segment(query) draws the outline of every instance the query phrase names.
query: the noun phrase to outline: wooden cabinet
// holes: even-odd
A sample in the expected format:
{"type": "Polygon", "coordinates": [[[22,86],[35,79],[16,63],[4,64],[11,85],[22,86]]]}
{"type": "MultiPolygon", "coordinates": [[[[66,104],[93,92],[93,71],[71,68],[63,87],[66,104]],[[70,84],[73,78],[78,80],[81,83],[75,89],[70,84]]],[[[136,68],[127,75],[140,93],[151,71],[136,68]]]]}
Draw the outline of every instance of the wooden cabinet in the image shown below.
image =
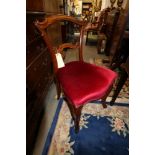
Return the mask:
{"type": "Polygon", "coordinates": [[[26,0],[26,10],[29,11],[44,11],[44,0],[26,0]]]}
{"type": "MultiPolygon", "coordinates": [[[[40,123],[44,112],[44,105],[45,107],[44,101],[49,88],[51,85],[53,81],[53,72],[52,68],[53,68],[51,60],[49,51],[47,51],[47,47],[39,32],[35,26],[34,21],[38,20],[42,20],[47,14],[46,12],[53,14],[58,14],[58,9],[59,3],[58,1],[44,0],[26,0],[26,12],[27,10],[26,17],[26,153],[27,155],[31,155],[33,151],[35,142],[39,128],[40,123]]],[[[54,32],[49,32],[51,33],[53,37],[59,33],[61,34],[61,31],[56,29],[54,32]]]]}
{"type": "Polygon", "coordinates": [[[26,145],[27,155],[31,155],[32,153],[36,138],[43,112],[44,112],[44,100],[47,93],[48,89],[51,84],[53,80],[52,67],[52,65],[49,52],[48,53],[47,48],[39,32],[34,25],[34,21],[37,19],[41,19],[44,18],[45,14],[41,13],[27,13],[26,16],[26,68],[26,89],[27,93],[26,110],[26,145]]]}

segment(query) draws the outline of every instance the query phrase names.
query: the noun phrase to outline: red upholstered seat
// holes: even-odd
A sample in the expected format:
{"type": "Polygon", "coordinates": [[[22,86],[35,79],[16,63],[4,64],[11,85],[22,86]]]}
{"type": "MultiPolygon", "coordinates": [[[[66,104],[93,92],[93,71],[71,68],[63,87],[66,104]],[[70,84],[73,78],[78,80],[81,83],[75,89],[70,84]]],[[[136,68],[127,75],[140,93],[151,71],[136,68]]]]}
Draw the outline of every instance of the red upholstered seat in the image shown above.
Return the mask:
{"type": "Polygon", "coordinates": [[[82,105],[92,100],[98,99],[104,96],[113,83],[113,82],[117,76],[117,74],[111,70],[91,64],[85,62],[79,61],[75,61],[65,64],[65,67],[59,69],[57,73],[57,76],[61,84],[63,91],[65,95],[75,106],[77,108],[82,105]]]}

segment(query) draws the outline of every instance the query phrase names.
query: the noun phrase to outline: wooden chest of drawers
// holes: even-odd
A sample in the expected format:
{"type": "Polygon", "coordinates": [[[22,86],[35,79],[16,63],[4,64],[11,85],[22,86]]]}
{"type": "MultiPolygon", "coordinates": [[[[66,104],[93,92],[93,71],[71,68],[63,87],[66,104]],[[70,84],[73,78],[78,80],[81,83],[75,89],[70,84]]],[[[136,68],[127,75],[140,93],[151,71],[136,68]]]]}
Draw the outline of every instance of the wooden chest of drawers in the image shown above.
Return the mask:
{"type": "Polygon", "coordinates": [[[47,93],[49,87],[53,81],[52,66],[50,55],[44,42],[38,31],[34,26],[34,22],[36,19],[40,19],[44,17],[44,14],[35,14],[27,13],[26,22],[26,74],[26,87],[27,91],[26,98],[27,96],[26,107],[26,141],[27,153],[28,155],[32,154],[33,149],[40,123],[42,115],[44,111],[44,100],[47,93]]]}

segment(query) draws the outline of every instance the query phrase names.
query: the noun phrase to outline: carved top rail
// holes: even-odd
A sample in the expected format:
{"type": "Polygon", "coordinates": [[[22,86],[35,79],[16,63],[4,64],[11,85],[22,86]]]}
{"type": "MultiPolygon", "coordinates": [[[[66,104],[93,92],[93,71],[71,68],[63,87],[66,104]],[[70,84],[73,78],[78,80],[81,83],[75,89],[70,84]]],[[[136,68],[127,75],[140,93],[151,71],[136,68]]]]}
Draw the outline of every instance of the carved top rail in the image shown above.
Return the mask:
{"type": "Polygon", "coordinates": [[[55,15],[47,17],[46,17],[44,21],[38,21],[38,20],[34,23],[35,25],[39,30],[40,31],[43,38],[50,52],[52,61],[53,61],[54,72],[56,72],[58,70],[57,66],[57,62],[56,58],[55,53],[60,53],[62,54],[63,49],[66,48],[75,48],[79,49],[79,60],[82,61],[83,61],[83,51],[82,53],[83,42],[84,28],[86,24],[86,22],[79,20],[74,17],[69,16],[65,15],[62,15],[58,14],[60,15],[55,15]],[[57,23],[64,22],[62,21],[72,22],[74,24],[79,25],[79,30],[80,34],[79,41],[74,44],[70,43],[66,43],[62,44],[58,47],[57,48],[53,47],[52,42],[52,40],[50,40],[47,34],[46,29],[51,25],[57,23]]]}
{"type": "Polygon", "coordinates": [[[69,21],[81,26],[84,26],[85,24],[86,23],[75,18],[70,16],[63,15],[59,14],[61,15],[54,15],[47,18],[45,18],[45,20],[41,22],[37,21],[36,22],[37,27],[41,28],[39,29],[44,29],[48,27],[48,26],[57,22],[65,21],[69,21]]]}

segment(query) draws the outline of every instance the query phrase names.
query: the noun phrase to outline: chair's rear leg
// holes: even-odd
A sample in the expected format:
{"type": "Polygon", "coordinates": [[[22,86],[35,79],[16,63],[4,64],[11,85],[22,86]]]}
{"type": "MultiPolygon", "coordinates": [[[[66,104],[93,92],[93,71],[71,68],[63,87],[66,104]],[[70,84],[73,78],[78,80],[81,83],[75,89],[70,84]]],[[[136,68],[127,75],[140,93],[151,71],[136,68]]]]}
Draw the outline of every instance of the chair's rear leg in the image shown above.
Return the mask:
{"type": "Polygon", "coordinates": [[[61,94],[61,90],[60,83],[59,84],[58,80],[54,79],[56,86],[57,95],[57,99],[59,99],[61,94]]]}
{"type": "Polygon", "coordinates": [[[101,101],[102,99],[102,104],[103,108],[107,108],[107,106],[105,102],[106,100],[106,98],[102,98],[101,101]]]}
{"type": "Polygon", "coordinates": [[[102,104],[103,108],[107,108],[106,102],[105,104],[106,99],[111,91],[113,86],[114,85],[112,85],[107,92],[102,98],[101,101],[102,99],[102,104]]]}
{"type": "Polygon", "coordinates": [[[87,31],[86,34],[86,40],[85,45],[87,45],[88,39],[88,35],[89,31],[87,31]]]}
{"type": "Polygon", "coordinates": [[[102,39],[98,38],[97,44],[97,48],[98,54],[101,53],[101,49],[102,39]]]}
{"type": "Polygon", "coordinates": [[[128,77],[128,75],[126,71],[124,70],[122,70],[120,78],[116,88],[114,92],[114,94],[111,101],[110,100],[110,104],[111,106],[115,104],[114,103],[120,92],[128,77]]]}

